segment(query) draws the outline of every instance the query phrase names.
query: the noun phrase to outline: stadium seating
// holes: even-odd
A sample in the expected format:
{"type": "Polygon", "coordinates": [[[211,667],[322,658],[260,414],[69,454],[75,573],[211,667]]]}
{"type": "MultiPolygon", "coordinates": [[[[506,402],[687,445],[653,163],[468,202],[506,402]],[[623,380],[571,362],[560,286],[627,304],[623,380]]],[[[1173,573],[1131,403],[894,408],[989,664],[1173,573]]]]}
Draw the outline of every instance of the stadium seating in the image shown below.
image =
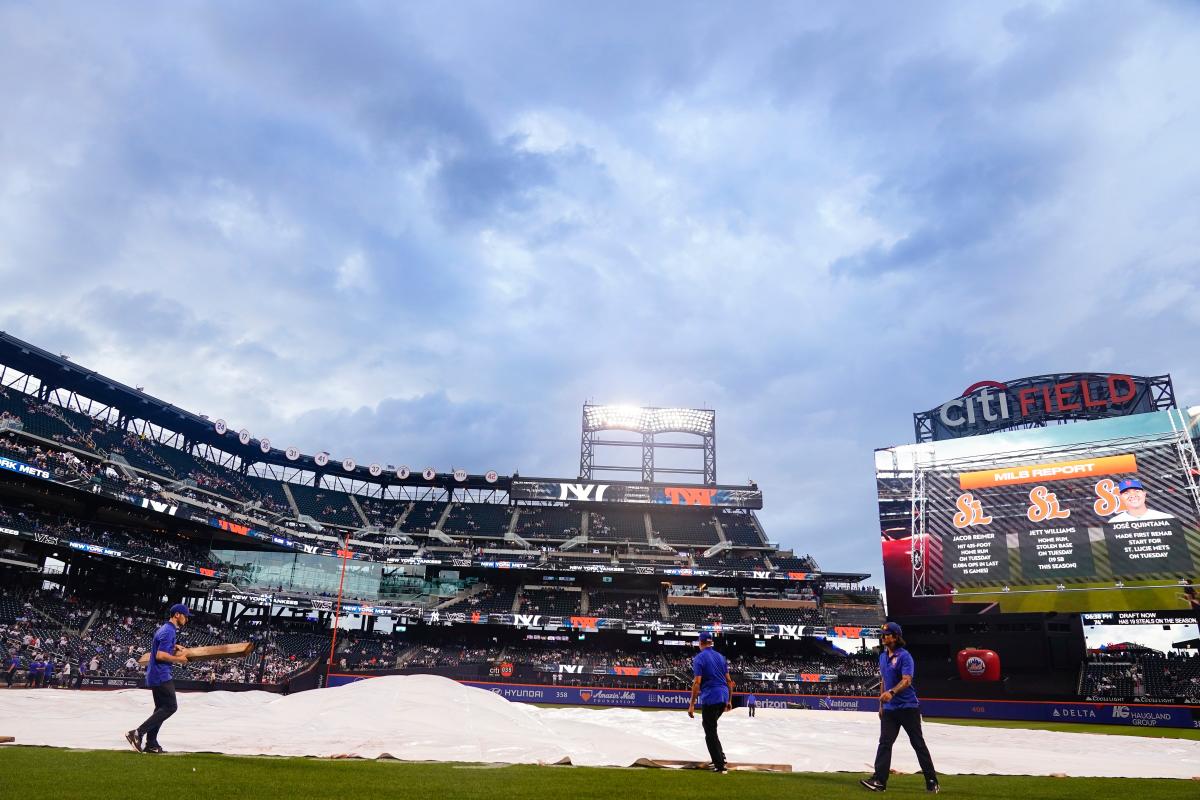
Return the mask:
{"type": "Polygon", "coordinates": [[[347,495],[342,492],[324,488],[318,488],[294,483],[289,484],[289,488],[301,514],[306,514],[323,523],[352,528],[360,528],[365,525],[353,508],[347,495]]]}
{"type": "Polygon", "coordinates": [[[772,564],[779,570],[809,572],[816,571],[817,567],[814,561],[809,556],[801,557],[772,555],[769,557],[772,564]]]}
{"type": "Polygon", "coordinates": [[[394,527],[396,522],[408,508],[409,501],[387,500],[376,498],[359,496],[358,501],[360,506],[363,510],[371,524],[379,527],[388,532],[394,527]]]}
{"type": "Polygon", "coordinates": [[[519,613],[528,614],[556,615],[561,616],[580,614],[580,592],[549,590],[524,589],[521,593],[521,602],[519,613]]]}
{"type": "Polygon", "coordinates": [[[760,571],[768,569],[760,556],[737,556],[723,553],[711,558],[695,557],[695,566],[710,569],[718,569],[746,571],[760,571]]]}
{"type": "Polygon", "coordinates": [[[452,508],[442,528],[444,532],[456,536],[460,535],[492,537],[503,537],[508,528],[510,517],[510,509],[503,505],[483,503],[456,503],[452,508]]]}
{"type": "Polygon", "coordinates": [[[655,593],[644,593],[598,591],[591,594],[589,598],[589,615],[609,618],[640,621],[661,620],[661,606],[659,596],[655,593]]]}
{"type": "Polygon", "coordinates": [[[589,511],[588,536],[589,541],[622,543],[623,542],[646,544],[647,540],[645,524],[645,516],[644,511],[615,508],[608,508],[603,511],[589,511]]]}
{"type": "Polygon", "coordinates": [[[691,548],[707,548],[719,543],[720,539],[710,510],[673,509],[669,513],[655,510],[650,513],[652,528],[658,537],[673,545],[691,548]]]}
{"type": "Polygon", "coordinates": [[[727,540],[736,546],[755,547],[766,547],[767,543],[763,539],[749,514],[723,510],[718,517],[727,540]]]}
{"type": "Polygon", "coordinates": [[[401,525],[402,531],[413,533],[425,533],[436,526],[446,507],[446,503],[441,502],[415,501],[401,525]]]}
{"type": "Polygon", "coordinates": [[[776,608],[748,607],[748,611],[753,622],[760,624],[775,624],[825,626],[825,621],[819,610],[810,608],[776,608]]]}
{"type": "Polygon", "coordinates": [[[562,541],[578,535],[582,525],[582,514],[581,510],[552,506],[522,506],[519,510],[516,533],[525,539],[562,541]]]}

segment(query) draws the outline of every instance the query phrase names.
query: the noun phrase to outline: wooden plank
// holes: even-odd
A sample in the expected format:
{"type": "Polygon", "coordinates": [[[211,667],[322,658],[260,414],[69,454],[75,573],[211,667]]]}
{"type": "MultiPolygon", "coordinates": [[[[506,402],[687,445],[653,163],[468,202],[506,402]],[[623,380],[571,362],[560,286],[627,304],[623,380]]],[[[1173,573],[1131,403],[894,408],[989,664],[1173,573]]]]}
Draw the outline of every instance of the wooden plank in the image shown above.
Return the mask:
{"type": "MultiPolygon", "coordinates": [[[[187,654],[189,662],[198,662],[225,658],[246,656],[254,650],[254,643],[250,642],[187,648],[187,654]]],[[[139,659],[138,664],[145,667],[149,662],[150,653],[144,653],[139,659]]]]}
{"type": "MultiPolygon", "coordinates": [[[[673,759],[655,759],[643,758],[634,763],[638,766],[685,769],[710,769],[712,765],[710,761],[683,760],[673,759]]],[[[754,771],[792,773],[791,764],[777,764],[746,762],[728,762],[726,766],[730,771],[754,771]]]]}

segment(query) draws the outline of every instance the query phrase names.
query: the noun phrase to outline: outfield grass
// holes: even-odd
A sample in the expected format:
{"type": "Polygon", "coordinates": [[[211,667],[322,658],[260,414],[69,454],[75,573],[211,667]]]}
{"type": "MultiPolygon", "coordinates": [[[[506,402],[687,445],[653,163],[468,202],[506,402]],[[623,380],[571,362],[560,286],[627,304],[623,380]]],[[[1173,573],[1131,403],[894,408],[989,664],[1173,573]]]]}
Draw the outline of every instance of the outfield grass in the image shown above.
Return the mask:
{"type": "MultiPolygon", "coordinates": [[[[89,800],[121,800],[143,796],[269,800],[400,797],[410,800],[529,798],[552,800],[604,800],[642,798],[693,800],[703,797],[751,797],[757,800],[863,798],[869,795],[856,784],[860,776],[848,774],[770,774],[732,773],[725,776],[696,771],[517,766],[239,757],[205,754],[152,756],[120,751],[81,751],[7,746],[0,748],[0,798],[78,798],[89,800]]],[[[1135,796],[1140,800],[1197,797],[1197,784],[1191,781],[974,776],[948,776],[943,779],[943,793],[962,798],[1083,798],[1135,796]]],[[[896,776],[889,784],[888,795],[926,796],[920,776],[896,776]]]]}
{"type": "MultiPolygon", "coordinates": [[[[1076,733],[1148,737],[1155,738],[1172,738],[1200,740],[1200,729],[1114,725],[1064,722],[1049,722],[947,718],[923,717],[925,722],[931,723],[1018,729],[1047,730],[1076,733]]],[[[1200,786],[1196,792],[1200,796],[1200,786]]]]}

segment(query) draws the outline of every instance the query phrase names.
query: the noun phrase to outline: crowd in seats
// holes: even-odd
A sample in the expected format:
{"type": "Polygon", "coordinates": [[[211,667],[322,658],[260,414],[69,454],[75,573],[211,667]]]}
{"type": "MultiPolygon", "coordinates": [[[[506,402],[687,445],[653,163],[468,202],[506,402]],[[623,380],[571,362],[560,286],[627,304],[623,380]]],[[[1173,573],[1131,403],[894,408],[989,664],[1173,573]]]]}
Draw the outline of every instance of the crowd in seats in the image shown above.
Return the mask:
{"type": "Polygon", "coordinates": [[[222,565],[212,560],[206,548],[167,529],[146,530],[115,525],[84,522],[77,518],[40,512],[30,507],[0,504],[0,523],[7,523],[9,527],[47,533],[72,541],[104,547],[127,554],[186,562],[192,565],[216,569],[222,565]]]}
{"type": "MultiPolygon", "coordinates": [[[[137,663],[164,619],[163,612],[141,607],[98,602],[53,590],[34,590],[19,595],[9,591],[1,595],[3,608],[18,610],[0,619],[0,654],[6,664],[15,655],[28,676],[31,664],[53,663],[54,674],[63,675],[67,663],[73,676],[141,677],[146,669],[137,663]]],[[[256,650],[244,658],[192,663],[174,668],[175,678],[183,680],[279,683],[299,671],[308,668],[322,653],[321,644],[329,641],[327,634],[289,631],[268,634],[257,619],[231,625],[197,611],[178,635],[179,645],[191,647],[246,640],[256,642],[256,650]]]]}
{"type": "Polygon", "coordinates": [[[300,513],[310,516],[319,522],[346,527],[355,528],[363,527],[363,523],[351,504],[350,497],[343,492],[325,488],[317,488],[305,485],[292,483],[289,487],[300,513]]]}
{"type": "Polygon", "coordinates": [[[767,546],[753,519],[748,512],[742,512],[722,510],[718,517],[727,540],[735,546],[754,547],[763,547],[767,546]]]}
{"type": "Polygon", "coordinates": [[[359,496],[358,501],[360,506],[363,510],[371,524],[379,527],[385,531],[390,531],[408,508],[409,504],[408,500],[387,500],[379,498],[359,496]]]}
{"type": "Polygon", "coordinates": [[[336,659],[342,669],[352,669],[373,670],[390,669],[395,667],[398,653],[395,641],[388,636],[359,633],[345,636],[339,635],[336,659]]]}
{"type": "Polygon", "coordinates": [[[650,515],[652,528],[654,535],[673,545],[706,548],[721,542],[711,511],[706,510],[674,509],[669,512],[652,511],[650,515]]]}
{"type": "Polygon", "coordinates": [[[448,612],[477,612],[485,614],[490,613],[511,613],[516,592],[516,588],[512,586],[489,587],[489,588],[447,606],[441,610],[448,612]]]}
{"type": "Polygon", "coordinates": [[[591,593],[589,600],[589,616],[640,621],[662,620],[660,597],[656,593],[600,592],[591,593]]]}
{"type": "Polygon", "coordinates": [[[1176,700],[1188,703],[1200,703],[1200,654],[1169,653],[1165,655],[1151,651],[1115,651],[1090,654],[1084,668],[1081,693],[1085,697],[1104,698],[1126,702],[1176,700]]]}
{"type": "Polygon", "coordinates": [[[423,668],[456,667],[469,664],[489,663],[496,659],[498,652],[484,649],[450,645],[421,645],[412,657],[405,664],[406,668],[423,668]]]}
{"type": "Polygon", "coordinates": [[[515,532],[523,538],[533,540],[566,540],[579,535],[582,523],[582,512],[577,509],[554,506],[522,506],[519,510],[515,532]]]}
{"type": "Polygon", "coordinates": [[[520,594],[520,607],[518,613],[527,614],[538,614],[556,616],[576,615],[580,613],[580,593],[554,590],[523,589],[520,594]]]}
{"type": "Polygon", "coordinates": [[[423,533],[435,528],[445,510],[447,504],[444,502],[414,501],[410,510],[402,523],[401,528],[404,532],[423,533]]]}
{"type": "Polygon", "coordinates": [[[679,623],[699,625],[740,624],[744,622],[737,607],[721,606],[709,606],[677,604],[668,605],[672,615],[673,620],[679,623]]]}
{"type": "Polygon", "coordinates": [[[603,512],[590,510],[588,522],[588,541],[647,543],[644,511],[632,509],[608,508],[603,512]]]}
{"type": "Polygon", "coordinates": [[[814,608],[779,608],[747,607],[752,621],[757,624],[771,624],[825,626],[826,621],[819,610],[814,608]]]}
{"type": "Polygon", "coordinates": [[[510,518],[510,511],[507,506],[490,503],[456,503],[452,508],[443,526],[443,531],[452,535],[474,535],[494,537],[502,537],[507,532],[510,518]]]}

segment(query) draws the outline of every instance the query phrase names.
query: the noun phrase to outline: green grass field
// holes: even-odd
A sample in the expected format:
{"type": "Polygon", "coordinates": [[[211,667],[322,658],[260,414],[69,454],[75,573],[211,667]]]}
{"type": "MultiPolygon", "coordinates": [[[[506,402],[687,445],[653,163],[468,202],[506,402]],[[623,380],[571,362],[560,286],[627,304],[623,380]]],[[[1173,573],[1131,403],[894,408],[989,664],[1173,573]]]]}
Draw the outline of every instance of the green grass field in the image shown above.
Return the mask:
{"type": "MultiPolygon", "coordinates": [[[[640,798],[692,800],[709,796],[753,797],[757,800],[864,798],[870,794],[858,786],[856,774],[772,774],[732,773],[724,776],[695,771],[448,764],[239,757],[203,754],[153,756],[119,751],[81,751],[7,746],[0,748],[0,798],[78,798],[89,800],[123,800],[140,796],[299,800],[394,797],[416,800],[527,798],[602,800],[640,798]]],[[[1192,781],[1108,779],[1074,779],[990,776],[946,776],[942,781],[944,795],[966,798],[1083,798],[1135,796],[1140,800],[1197,797],[1198,785],[1192,781]]],[[[888,796],[926,796],[920,776],[895,776],[889,784],[888,796]]]]}

